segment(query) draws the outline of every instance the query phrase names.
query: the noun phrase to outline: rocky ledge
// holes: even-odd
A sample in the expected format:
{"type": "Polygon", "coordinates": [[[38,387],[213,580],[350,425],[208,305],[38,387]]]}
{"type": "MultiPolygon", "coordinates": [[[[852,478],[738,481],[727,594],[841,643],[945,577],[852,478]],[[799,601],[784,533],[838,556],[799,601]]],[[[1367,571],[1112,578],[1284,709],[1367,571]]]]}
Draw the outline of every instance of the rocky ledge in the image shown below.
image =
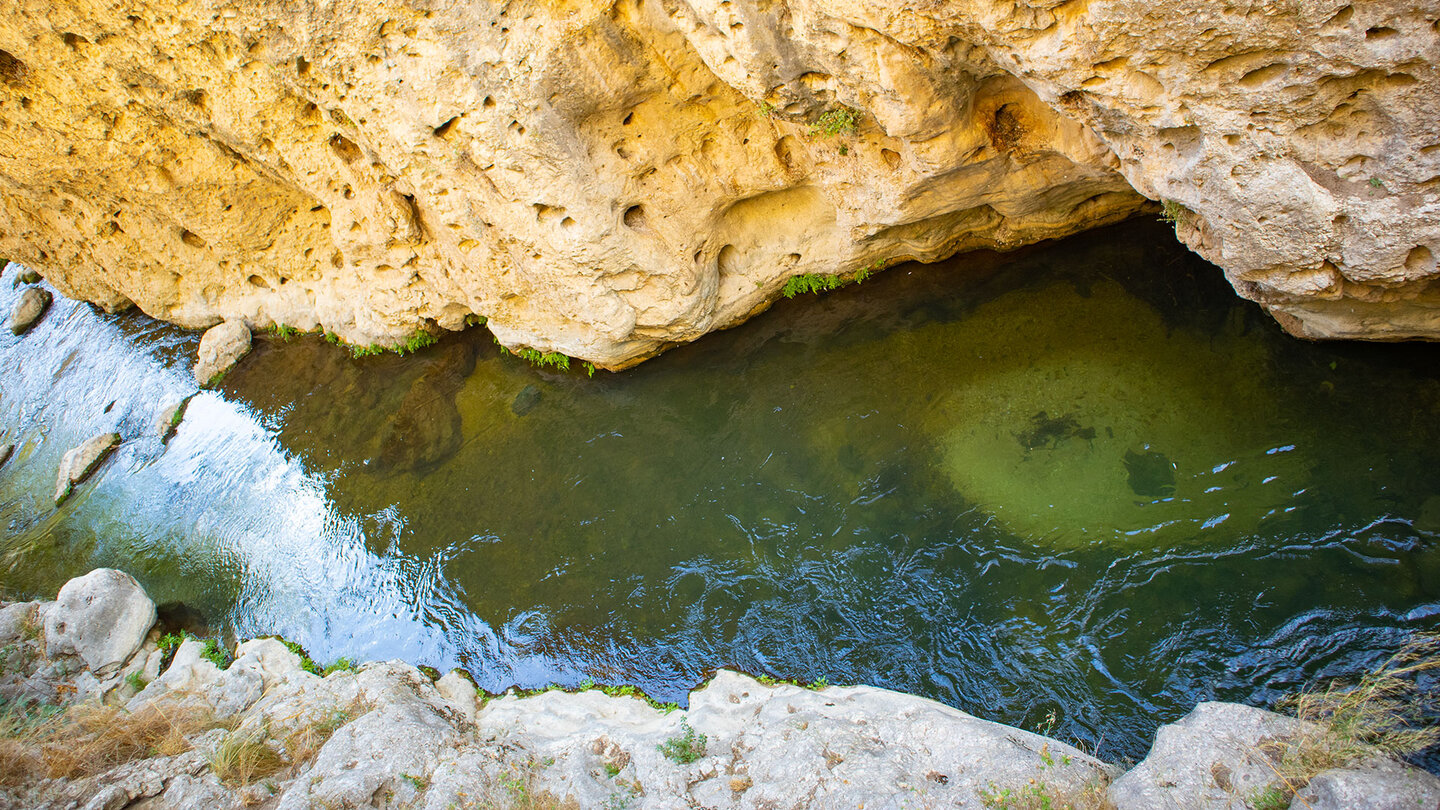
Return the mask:
{"type": "MultiPolygon", "coordinates": [[[[444,676],[397,661],[319,668],[290,643],[274,638],[246,641],[231,651],[216,643],[161,633],[154,605],[134,578],[102,568],[66,584],[54,602],[13,603],[0,608],[0,696],[5,699],[0,743],[0,806],[20,808],[265,808],[708,807],[974,807],[1211,808],[1282,807],[1290,797],[1278,765],[1316,729],[1307,723],[1245,706],[1206,702],[1180,722],[1161,729],[1150,755],[1127,774],[1060,741],[984,720],[926,699],[868,687],[804,688],[723,671],[691,694],[689,710],[654,703],[626,688],[484,696],[458,669],[444,676]]],[[[1296,805],[1312,809],[1430,807],[1440,806],[1440,778],[1395,762],[1372,759],[1292,781],[1296,805]]]]}
{"type": "Polygon", "coordinates": [[[586,0],[295,2],[25,0],[0,15],[0,251],[41,271],[62,294],[200,329],[225,320],[330,333],[357,345],[398,346],[484,319],[501,344],[619,368],[762,311],[794,280],[856,276],[906,259],[933,260],[977,247],[1006,249],[1103,225],[1162,205],[1189,247],[1222,267],[1238,293],[1267,307],[1289,331],[1312,338],[1440,338],[1440,160],[1435,4],[1401,0],[1265,2],[885,2],[878,0],[586,0]]]}

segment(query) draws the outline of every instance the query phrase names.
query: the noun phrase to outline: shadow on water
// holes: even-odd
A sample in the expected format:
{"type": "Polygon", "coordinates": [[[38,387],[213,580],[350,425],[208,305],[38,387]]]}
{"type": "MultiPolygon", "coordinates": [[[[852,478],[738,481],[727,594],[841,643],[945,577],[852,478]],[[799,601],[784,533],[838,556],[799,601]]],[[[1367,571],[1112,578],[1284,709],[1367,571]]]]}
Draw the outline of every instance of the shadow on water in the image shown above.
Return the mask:
{"type": "Polygon", "coordinates": [[[452,336],[415,357],[354,358],[317,338],[263,339],[218,392],[200,394],[168,447],[152,433],[160,409],[192,391],[187,368],[196,337],[136,316],[107,317],[62,299],[29,337],[0,336],[0,421],[18,453],[0,469],[3,584],[10,593],[50,594],[67,578],[101,564],[132,570],[159,601],[182,600],[239,636],[278,632],[302,642],[318,657],[397,658],[471,670],[483,686],[635,682],[662,700],[680,699],[710,668],[729,666],[786,677],[869,683],[926,695],[988,718],[1035,728],[1054,710],[1059,735],[1098,746],[1107,758],[1141,757],[1155,728],[1209,697],[1263,705],[1318,678],[1356,674],[1440,621],[1439,346],[1313,345],[1288,338],[1157,223],[1135,222],[1013,254],[970,254],[936,266],[899,266],[855,288],[781,304],[746,325],[680,348],[622,375],[540,373],[499,352],[482,329],[452,336]],[[118,428],[128,438],[114,459],[60,511],[48,503],[60,454],[96,432],[118,428]]]}

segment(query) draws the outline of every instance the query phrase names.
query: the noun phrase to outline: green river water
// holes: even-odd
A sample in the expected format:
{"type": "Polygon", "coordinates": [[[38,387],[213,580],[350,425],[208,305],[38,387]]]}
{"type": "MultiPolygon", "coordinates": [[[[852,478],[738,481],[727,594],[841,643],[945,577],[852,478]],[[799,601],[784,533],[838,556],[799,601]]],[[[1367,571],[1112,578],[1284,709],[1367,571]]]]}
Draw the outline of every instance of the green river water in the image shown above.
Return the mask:
{"type": "MultiPolygon", "coordinates": [[[[1440,345],[1309,344],[1288,337],[1157,223],[1138,221],[1008,255],[972,254],[933,266],[901,265],[851,289],[785,302],[740,328],[706,337],[622,374],[543,373],[499,352],[483,328],[452,336],[415,356],[356,359],[317,338],[263,339],[216,392],[200,393],[168,446],[153,433],[158,412],[195,389],[187,377],[198,336],[131,314],[108,316],[62,298],[26,337],[0,336],[0,425],[17,452],[0,470],[0,582],[11,597],[52,594],[68,578],[104,564],[133,572],[159,602],[181,600],[203,612],[218,632],[245,637],[278,632],[303,643],[317,660],[402,658],[439,667],[465,666],[490,690],[560,682],[636,683],[661,700],[678,700],[716,667],[906,690],[1032,730],[1054,711],[1057,737],[1094,745],[1109,759],[1143,756],[1155,728],[1211,697],[1260,705],[1320,678],[1355,675],[1440,619],[1440,345]],[[59,456],[91,435],[116,428],[127,442],[60,510],[50,503],[59,456]]],[[[12,265],[0,287],[0,307],[13,304],[12,265]]]]}

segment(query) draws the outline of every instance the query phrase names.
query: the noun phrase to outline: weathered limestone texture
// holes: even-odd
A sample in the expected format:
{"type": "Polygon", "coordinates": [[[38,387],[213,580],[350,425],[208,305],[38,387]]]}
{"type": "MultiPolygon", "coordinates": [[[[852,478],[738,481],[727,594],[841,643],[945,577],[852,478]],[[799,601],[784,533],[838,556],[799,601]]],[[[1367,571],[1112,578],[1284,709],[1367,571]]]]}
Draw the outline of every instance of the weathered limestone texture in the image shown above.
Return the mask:
{"type": "Polygon", "coordinates": [[[354,3],[19,0],[0,19],[0,250],[40,269],[60,291],[115,310],[133,303],[155,317],[200,329],[224,319],[329,331],[356,343],[398,344],[417,330],[457,329],[481,314],[503,345],[561,351],[615,369],[763,310],[796,273],[844,273],[983,247],[1013,247],[1114,221],[1141,210],[1144,196],[1172,201],[1182,237],[1298,335],[1381,338],[1440,336],[1440,287],[1431,287],[1440,240],[1440,100],[1436,11],[1422,2],[1318,0],[1238,6],[1228,0],[999,3],[869,0],[552,0],[354,3]]]}
{"type": "MultiPolygon", "coordinates": [[[[932,701],[869,687],[800,688],[723,671],[691,695],[689,710],[652,705],[638,697],[591,690],[486,699],[459,670],[433,681],[412,665],[391,661],[325,673],[277,639],[241,642],[231,654],[218,644],[185,639],[166,661],[154,605],[131,577],[102,568],[65,585],[57,602],[0,604],[0,695],[12,717],[51,718],[27,737],[25,723],[13,721],[0,766],[0,809],[61,810],[142,806],[150,810],[213,810],[258,806],[283,810],[329,807],[479,808],[528,806],[665,808],[870,807],[1096,806],[1107,797],[1118,807],[1237,808],[1278,778],[1259,766],[1305,727],[1293,720],[1235,704],[1204,704],[1185,720],[1162,729],[1151,757],[1105,790],[1116,769],[1056,740],[986,721],[932,701]],[[127,749],[105,754],[98,718],[127,749]],[[88,758],[68,759],[74,739],[83,734],[88,758]]],[[[1435,806],[1440,800],[1440,779],[1408,766],[1379,760],[1317,774],[1300,795],[1317,810],[1435,806]]]]}

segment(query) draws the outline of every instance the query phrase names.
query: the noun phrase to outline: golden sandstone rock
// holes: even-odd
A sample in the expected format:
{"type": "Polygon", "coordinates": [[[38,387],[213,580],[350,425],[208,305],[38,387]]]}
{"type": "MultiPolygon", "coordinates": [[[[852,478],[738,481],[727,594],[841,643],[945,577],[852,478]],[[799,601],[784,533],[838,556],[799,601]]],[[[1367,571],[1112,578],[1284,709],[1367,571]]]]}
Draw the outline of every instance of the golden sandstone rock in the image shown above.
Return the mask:
{"type": "Polygon", "coordinates": [[[400,344],[420,329],[458,329],[478,313],[504,345],[558,351],[616,369],[764,310],[792,275],[845,273],[984,247],[1010,248],[1119,220],[1144,209],[1145,197],[1168,200],[1186,244],[1223,267],[1241,294],[1266,304],[1296,334],[1394,339],[1437,334],[1440,292],[1429,287],[1440,242],[1434,23],[1413,3],[1255,5],[1247,11],[1226,2],[979,3],[872,0],[655,0],[440,3],[106,2],[22,0],[0,19],[0,251],[38,269],[65,294],[198,328],[235,318],[254,328],[324,329],[357,344],[400,344]]]}

